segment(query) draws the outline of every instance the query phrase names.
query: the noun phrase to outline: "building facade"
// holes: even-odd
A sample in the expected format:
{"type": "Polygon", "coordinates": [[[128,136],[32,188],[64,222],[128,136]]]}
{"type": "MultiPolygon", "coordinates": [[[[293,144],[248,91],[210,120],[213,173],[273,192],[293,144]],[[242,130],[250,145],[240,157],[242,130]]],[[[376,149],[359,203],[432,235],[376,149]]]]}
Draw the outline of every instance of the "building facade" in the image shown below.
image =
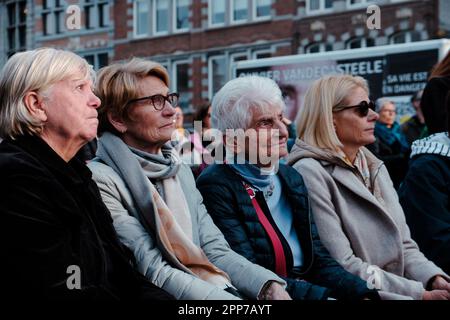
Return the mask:
{"type": "Polygon", "coordinates": [[[118,1],[92,0],[69,1],[53,0],[25,1],[0,1],[0,20],[2,24],[0,42],[0,66],[13,52],[44,46],[69,49],[83,56],[97,68],[114,61],[124,60],[134,56],[158,61],[167,68],[171,76],[171,90],[179,92],[181,97],[181,105],[187,113],[192,113],[197,105],[207,103],[222,85],[232,77],[232,65],[238,61],[301,53],[310,54],[315,52],[375,46],[396,43],[419,41],[449,36],[450,13],[448,1],[440,0],[244,0],[125,0],[118,1]],[[380,7],[380,29],[367,28],[367,7],[374,4],[380,7]]]}

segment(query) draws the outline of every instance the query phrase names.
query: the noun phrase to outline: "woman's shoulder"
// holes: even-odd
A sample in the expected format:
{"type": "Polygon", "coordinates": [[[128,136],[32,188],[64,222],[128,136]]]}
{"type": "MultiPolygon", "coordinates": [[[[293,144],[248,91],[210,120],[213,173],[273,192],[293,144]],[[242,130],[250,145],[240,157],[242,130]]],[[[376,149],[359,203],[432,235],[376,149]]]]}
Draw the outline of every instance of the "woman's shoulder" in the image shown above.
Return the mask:
{"type": "Polygon", "coordinates": [[[95,158],[87,164],[88,167],[92,173],[92,177],[94,181],[98,184],[109,184],[107,185],[117,184],[118,182],[122,182],[122,179],[116,171],[112,168],[106,164],[100,161],[96,158],[95,158]]]}
{"type": "Polygon", "coordinates": [[[292,164],[292,167],[301,173],[303,177],[305,172],[320,171],[324,170],[323,164],[322,164],[320,160],[312,158],[303,158],[296,161],[296,162],[292,164]]]}
{"type": "Polygon", "coordinates": [[[20,147],[13,142],[5,140],[0,144],[0,176],[2,177],[1,182],[7,184],[15,183],[17,177],[21,177],[37,179],[41,179],[42,182],[54,180],[52,178],[51,172],[48,167],[43,164],[41,160],[37,158],[20,147]]]}

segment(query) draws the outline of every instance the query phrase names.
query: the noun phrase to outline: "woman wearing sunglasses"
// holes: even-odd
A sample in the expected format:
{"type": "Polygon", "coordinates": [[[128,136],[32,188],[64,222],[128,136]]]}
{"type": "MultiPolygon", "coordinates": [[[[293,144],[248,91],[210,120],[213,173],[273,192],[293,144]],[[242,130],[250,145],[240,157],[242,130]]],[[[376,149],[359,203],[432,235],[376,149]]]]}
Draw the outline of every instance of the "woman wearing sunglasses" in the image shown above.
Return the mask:
{"type": "Polygon", "coordinates": [[[450,292],[447,275],[433,263],[425,258],[411,238],[407,224],[395,190],[384,164],[363,146],[375,142],[374,127],[379,116],[374,111],[374,104],[369,101],[367,83],[363,78],[346,75],[325,77],[315,82],[306,94],[303,106],[298,116],[297,127],[298,138],[287,162],[302,174],[309,192],[312,209],[322,242],[332,255],[348,271],[366,280],[369,286],[380,289],[380,296],[385,299],[450,299],[450,292]]]}
{"type": "Polygon", "coordinates": [[[251,298],[263,297],[270,299],[290,299],[284,288],[285,282],[270,271],[250,262],[230,249],[222,234],[215,225],[202,203],[202,198],[196,187],[190,168],[182,163],[177,153],[169,143],[175,130],[176,108],[179,94],[169,92],[169,77],[165,68],[158,63],[137,59],[125,63],[110,65],[99,72],[96,90],[103,103],[99,111],[100,135],[96,157],[89,165],[104,202],[111,213],[116,230],[122,242],[134,252],[139,269],[146,277],[178,299],[238,299],[242,295],[251,298]]]}

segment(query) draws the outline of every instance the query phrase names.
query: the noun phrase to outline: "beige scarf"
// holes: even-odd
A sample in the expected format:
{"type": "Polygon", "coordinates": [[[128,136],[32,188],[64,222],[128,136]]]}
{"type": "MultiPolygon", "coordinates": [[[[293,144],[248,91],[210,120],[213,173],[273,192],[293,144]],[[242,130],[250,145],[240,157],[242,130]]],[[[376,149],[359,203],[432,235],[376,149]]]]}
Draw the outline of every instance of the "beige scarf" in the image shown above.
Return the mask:
{"type": "MultiPolygon", "coordinates": [[[[176,175],[161,179],[165,201],[158,192],[153,184],[148,179],[148,183],[151,194],[154,211],[158,216],[161,223],[161,228],[159,228],[159,236],[166,249],[171,253],[186,267],[203,280],[216,285],[221,288],[231,287],[230,278],[226,273],[215,266],[211,263],[201,248],[194,244],[192,234],[192,223],[189,208],[183,191],[176,175]]],[[[136,152],[136,150],[132,150],[138,160],[145,175],[149,178],[154,178],[156,173],[167,168],[165,164],[157,163],[152,161],[141,152],[136,152]]],[[[177,158],[177,154],[174,152],[169,156],[177,158]]]]}

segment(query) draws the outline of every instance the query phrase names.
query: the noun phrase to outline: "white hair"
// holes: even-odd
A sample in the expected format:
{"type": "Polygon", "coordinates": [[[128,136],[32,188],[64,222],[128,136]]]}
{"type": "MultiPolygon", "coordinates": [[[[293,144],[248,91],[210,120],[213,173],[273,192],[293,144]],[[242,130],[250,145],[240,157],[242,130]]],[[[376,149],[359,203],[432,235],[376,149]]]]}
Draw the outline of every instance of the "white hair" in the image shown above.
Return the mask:
{"type": "Polygon", "coordinates": [[[254,111],[259,109],[263,112],[277,106],[284,110],[285,106],[280,88],[274,81],[268,78],[257,76],[244,76],[232,80],[228,82],[217,92],[212,101],[211,108],[212,108],[211,121],[213,127],[223,132],[227,129],[247,129],[251,123],[254,111]]]}
{"type": "Polygon", "coordinates": [[[75,72],[81,71],[85,77],[94,80],[95,74],[91,66],[81,57],[71,52],[49,48],[38,49],[17,53],[10,58],[3,68],[0,74],[0,136],[4,138],[8,137],[15,138],[26,133],[35,135],[40,133],[44,125],[43,122],[33,117],[29,112],[23,101],[25,96],[28,92],[33,91],[39,94],[44,98],[48,97],[49,92],[54,84],[69,77],[75,72]]]}
{"type": "Polygon", "coordinates": [[[378,98],[375,103],[376,107],[375,111],[378,113],[381,112],[384,107],[388,104],[395,104],[394,102],[387,98],[381,97],[382,98],[378,98]]]}

